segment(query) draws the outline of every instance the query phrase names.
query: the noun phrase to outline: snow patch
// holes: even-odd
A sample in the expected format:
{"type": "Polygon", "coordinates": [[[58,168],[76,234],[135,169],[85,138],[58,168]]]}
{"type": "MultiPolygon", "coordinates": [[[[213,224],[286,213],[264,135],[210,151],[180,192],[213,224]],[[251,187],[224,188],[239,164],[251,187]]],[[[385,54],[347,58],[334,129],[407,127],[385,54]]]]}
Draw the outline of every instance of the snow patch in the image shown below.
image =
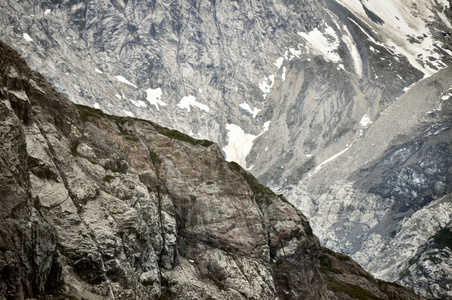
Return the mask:
{"type": "Polygon", "coordinates": [[[295,57],[299,58],[300,57],[302,53],[301,50],[299,50],[292,48],[288,48],[288,49],[291,54],[291,55],[288,59],[289,61],[293,59],[295,57]]]}
{"type": "Polygon", "coordinates": [[[350,145],[340,152],[332,156],[324,161],[320,164],[314,169],[313,173],[309,173],[309,176],[311,176],[320,170],[323,166],[339,157],[340,156],[344,153],[349,149],[351,145],[350,145]]]}
{"type": "Polygon", "coordinates": [[[270,75],[269,77],[265,76],[263,81],[259,83],[259,87],[263,92],[264,93],[263,98],[265,99],[268,94],[273,86],[274,84],[275,75],[270,75]]]}
{"type": "Polygon", "coordinates": [[[339,40],[333,28],[326,26],[324,34],[317,28],[308,33],[298,32],[298,34],[306,40],[311,46],[310,50],[316,53],[321,55],[328,61],[337,62],[342,61],[337,51],[339,44],[339,40]]]}
{"type": "MultiPolygon", "coordinates": [[[[404,0],[368,1],[365,2],[357,0],[336,0],[346,7],[371,29],[380,33],[381,40],[384,44],[377,42],[368,35],[370,41],[379,45],[383,45],[388,51],[395,52],[404,56],[408,59],[411,65],[427,75],[430,75],[447,66],[441,61],[441,55],[436,52],[438,47],[435,43],[429,28],[428,23],[434,15],[438,15],[447,27],[451,26],[449,21],[437,7],[438,3],[436,0],[422,1],[413,1],[411,6],[404,0]],[[376,14],[384,22],[380,23],[371,22],[363,6],[364,5],[369,10],[376,14]]],[[[348,18],[354,23],[367,35],[367,33],[354,21],[348,18]]],[[[446,1],[442,1],[444,6],[446,6],[446,1]]]]}
{"type": "Polygon", "coordinates": [[[284,57],[279,57],[281,58],[278,58],[274,64],[278,69],[281,68],[282,65],[284,61],[284,57]]]}
{"type": "Polygon", "coordinates": [[[136,101],[132,99],[129,98],[129,99],[132,103],[134,105],[137,107],[142,107],[146,108],[147,107],[145,103],[146,102],[144,102],[140,100],[136,101]]]}
{"type": "Polygon", "coordinates": [[[452,93],[450,93],[446,95],[443,95],[441,99],[442,101],[446,101],[450,99],[452,97],[452,93]]]}
{"type": "Polygon", "coordinates": [[[281,76],[282,82],[284,82],[286,78],[286,67],[284,66],[282,71],[282,75],[281,76]]]}
{"type": "Polygon", "coordinates": [[[403,90],[405,93],[412,87],[416,84],[416,82],[414,83],[409,86],[404,88],[403,90]]]}
{"type": "Polygon", "coordinates": [[[29,42],[33,42],[33,40],[28,33],[24,33],[23,36],[24,39],[29,42]]]}
{"type": "Polygon", "coordinates": [[[369,48],[372,52],[376,53],[380,53],[380,51],[371,46],[369,48]]]}
{"type": "Polygon", "coordinates": [[[372,121],[368,115],[366,113],[362,118],[360,122],[360,124],[362,127],[366,127],[372,123],[372,121]]]}
{"type": "Polygon", "coordinates": [[[346,26],[342,26],[343,32],[346,33],[342,35],[342,38],[346,45],[352,57],[353,62],[355,71],[359,77],[362,77],[363,69],[363,64],[357,47],[354,41],[352,36],[348,30],[346,26]]]}
{"type": "Polygon", "coordinates": [[[95,72],[100,73],[98,74],[103,74],[103,73],[100,69],[96,68],[95,67],[95,72]]]}
{"type": "Polygon", "coordinates": [[[121,95],[117,94],[115,94],[115,98],[116,97],[121,100],[122,99],[121,95]]]}
{"type": "Polygon", "coordinates": [[[126,115],[130,117],[134,117],[134,115],[131,111],[123,110],[123,111],[126,115]]]}
{"type": "Polygon", "coordinates": [[[51,9],[47,9],[44,11],[44,15],[47,15],[51,13],[51,9]]]}
{"type": "Polygon", "coordinates": [[[115,76],[115,78],[119,81],[134,87],[137,88],[138,88],[137,86],[126,79],[125,77],[121,76],[115,76]]]}
{"type": "Polygon", "coordinates": [[[147,100],[150,104],[155,106],[157,110],[160,110],[159,105],[161,106],[165,106],[168,104],[161,100],[162,92],[161,88],[153,89],[149,88],[146,90],[147,96],[147,100]]]}
{"type": "Polygon", "coordinates": [[[238,106],[250,113],[253,117],[254,119],[257,115],[261,110],[255,107],[254,110],[252,110],[249,104],[245,102],[244,102],[238,106]]]}
{"type": "Polygon", "coordinates": [[[94,106],[95,109],[100,109],[100,107],[99,103],[95,103],[94,106]]]}
{"type": "MultiPolygon", "coordinates": [[[[254,135],[245,133],[238,125],[232,124],[227,124],[226,128],[228,131],[228,144],[222,149],[226,154],[226,161],[235,161],[244,168],[246,168],[246,158],[251,150],[253,145],[253,141],[264,133],[268,131],[271,121],[268,121],[263,124],[263,130],[258,136],[254,135]]],[[[251,166],[248,170],[249,170],[253,167],[251,166]]],[[[268,147],[264,150],[267,151],[268,147]]]]}
{"type": "Polygon", "coordinates": [[[249,153],[253,145],[253,141],[257,136],[250,134],[246,134],[238,125],[232,124],[227,124],[226,128],[228,131],[228,144],[222,149],[226,154],[226,161],[234,161],[243,167],[246,167],[246,157],[249,153]]]}
{"type": "Polygon", "coordinates": [[[188,95],[188,96],[183,97],[179,103],[176,105],[182,109],[186,109],[190,112],[192,106],[198,107],[198,108],[207,112],[211,111],[210,110],[210,108],[206,105],[196,101],[196,97],[192,95],[188,95]]]}
{"type": "Polygon", "coordinates": [[[263,133],[268,131],[269,129],[269,128],[271,121],[268,121],[264,123],[263,126],[263,133]]]}

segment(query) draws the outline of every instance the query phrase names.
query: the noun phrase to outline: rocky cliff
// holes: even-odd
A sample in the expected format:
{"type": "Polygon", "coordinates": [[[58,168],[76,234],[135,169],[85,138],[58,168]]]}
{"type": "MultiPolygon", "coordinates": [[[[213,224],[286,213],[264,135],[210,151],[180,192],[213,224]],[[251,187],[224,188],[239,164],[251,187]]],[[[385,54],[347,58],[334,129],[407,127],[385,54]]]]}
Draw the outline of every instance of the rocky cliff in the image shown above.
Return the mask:
{"type": "MultiPolygon", "coordinates": [[[[350,255],[373,274],[386,280],[396,280],[420,247],[450,222],[449,203],[441,201],[450,193],[450,114],[450,72],[452,49],[451,2],[446,0],[390,0],[380,1],[334,0],[221,1],[113,0],[16,1],[7,0],[0,2],[0,36],[19,51],[28,62],[73,102],[99,108],[107,113],[148,119],[198,138],[205,138],[217,142],[228,160],[235,161],[297,205],[313,221],[313,229],[324,245],[350,255]]],[[[429,286],[444,286],[444,280],[430,276],[429,286]]]]}
{"type": "Polygon", "coordinates": [[[321,248],[306,218],[281,195],[277,196],[236,163],[229,163],[224,160],[218,145],[206,140],[196,140],[177,131],[165,128],[149,121],[108,115],[87,106],[75,106],[51,87],[42,76],[30,70],[23,59],[5,44],[0,43],[1,146],[0,151],[2,166],[0,176],[2,219],[0,226],[0,295],[6,299],[23,299],[33,297],[53,299],[250,299],[356,299],[363,291],[368,298],[394,299],[394,293],[405,299],[419,299],[401,287],[392,287],[376,280],[348,258],[346,263],[358,271],[336,265],[336,256],[343,263],[340,255],[321,248]],[[343,277],[337,280],[327,274],[332,271],[337,275],[339,270],[343,277]]]}

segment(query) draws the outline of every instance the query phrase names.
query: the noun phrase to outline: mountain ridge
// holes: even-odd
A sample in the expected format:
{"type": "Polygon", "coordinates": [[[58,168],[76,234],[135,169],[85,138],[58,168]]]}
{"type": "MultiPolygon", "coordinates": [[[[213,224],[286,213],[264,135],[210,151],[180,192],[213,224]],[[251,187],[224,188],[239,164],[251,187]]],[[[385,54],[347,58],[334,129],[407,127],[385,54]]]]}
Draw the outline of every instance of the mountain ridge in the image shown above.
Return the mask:
{"type": "MultiPolygon", "coordinates": [[[[313,225],[323,244],[351,255],[372,273],[388,280],[381,267],[391,260],[390,252],[401,253],[404,243],[409,243],[412,254],[449,221],[444,219],[430,222],[432,210],[428,203],[439,203],[446,194],[425,187],[424,181],[420,182],[421,192],[415,184],[431,170],[413,162],[426,157],[422,148],[392,178],[396,184],[379,187],[403,192],[380,194],[358,179],[367,173],[362,170],[354,175],[335,170],[366,169],[366,165],[356,166],[357,161],[369,163],[358,150],[361,146],[375,159],[403,141],[408,142],[412,133],[419,140],[417,127],[431,124],[432,134],[446,120],[450,93],[447,78],[452,55],[451,8],[450,1],[421,1],[387,0],[382,2],[346,0],[261,2],[252,0],[242,1],[62,1],[56,4],[46,0],[19,3],[8,0],[0,4],[1,37],[25,57],[28,62],[74,102],[98,107],[108,113],[149,119],[199,138],[217,141],[228,160],[236,161],[301,209],[314,221],[313,225]],[[412,243],[404,238],[417,216],[411,214],[417,209],[425,218],[426,231],[417,235],[419,242],[412,243]],[[405,129],[405,135],[380,135],[391,140],[378,140],[377,128],[398,132],[397,125],[405,129]],[[411,212],[404,212],[405,219],[392,218],[407,203],[411,212]],[[405,192],[406,186],[415,187],[413,191],[429,197],[414,197],[405,192]],[[353,221],[345,220],[344,211],[353,216],[353,221]],[[340,179],[322,175],[337,173],[340,179]],[[339,213],[325,218],[329,210],[339,213]],[[357,154],[357,160],[349,159],[351,153],[357,154]],[[428,101],[418,102],[418,95],[428,101]]],[[[438,146],[430,157],[443,165],[433,177],[446,184],[449,180],[444,161],[437,155],[446,148],[438,146]]],[[[404,255],[389,273],[394,276],[404,270],[411,258],[404,255]]],[[[446,204],[435,212],[447,217],[446,204]]],[[[438,137],[448,143],[448,129],[438,137]]],[[[434,291],[429,297],[437,297],[448,290],[434,291]]],[[[384,174],[387,169],[369,166],[384,174]]],[[[421,292],[425,287],[409,286],[421,292]]],[[[432,277],[429,285],[438,286],[432,277]]]]}
{"type": "MultiPolygon", "coordinates": [[[[23,59],[0,41],[0,87],[2,118],[0,133],[2,137],[0,183],[5,196],[0,203],[3,216],[0,226],[0,294],[7,299],[26,299],[32,297],[47,299],[127,299],[146,298],[152,299],[208,297],[212,299],[248,299],[253,296],[262,299],[342,299],[364,291],[366,295],[388,297],[394,293],[405,299],[421,299],[403,288],[390,286],[376,280],[361,269],[354,279],[334,279],[334,286],[325,284],[318,257],[320,246],[306,218],[282,196],[277,196],[237,164],[224,161],[218,145],[163,128],[149,121],[108,115],[99,110],[84,106],[76,106],[60,95],[38,74],[30,70],[23,59]]],[[[334,263],[337,254],[325,249],[330,257],[324,267],[334,263]]],[[[333,265],[344,275],[350,270],[333,265]]]]}

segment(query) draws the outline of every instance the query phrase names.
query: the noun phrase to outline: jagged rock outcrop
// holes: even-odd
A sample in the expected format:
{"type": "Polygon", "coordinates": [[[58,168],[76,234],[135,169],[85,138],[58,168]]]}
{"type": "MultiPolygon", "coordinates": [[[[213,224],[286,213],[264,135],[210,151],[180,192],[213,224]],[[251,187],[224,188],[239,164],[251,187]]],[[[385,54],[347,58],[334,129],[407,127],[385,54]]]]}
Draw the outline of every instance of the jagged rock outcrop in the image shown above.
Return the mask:
{"type": "Polygon", "coordinates": [[[319,257],[322,273],[328,288],[328,296],[332,299],[381,299],[404,300],[418,299],[417,296],[403,289],[400,285],[386,282],[376,279],[364,270],[348,256],[334,252],[326,248],[322,248],[319,257]]]}
{"type": "Polygon", "coordinates": [[[37,293],[42,293],[60,283],[57,275],[61,273],[58,257],[55,230],[45,222],[42,216],[36,208],[31,192],[31,183],[29,173],[25,126],[31,123],[32,116],[31,105],[27,98],[26,89],[31,82],[22,82],[20,72],[15,67],[13,62],[2,58],[14,55],[13,50],[3,46],[1,50],[2,61],[0,67],[0,96],[2,100],[0,104],[0,136],[1,140],[0,155],[0,191],[1,196],[0,207],[0,295],[7,299],[23,299],[37,293]]]}
{"type": "MultiPolygon", "coordinates": [[[[325,284],[319,261],[320,246],[306,218],[282,196],[277,196],[237,164],[225,162],[217,144],[204,140],[198,140],[148,121],[108,115],[99,110],[83,106],[76,107],[52,88],[39,74],[31,72],[23,60],[6,45],[0,42],[2,131],[2,152],[1,187],[5,196],[1,201],[3,218],[1,230],[1,296],[7,299],[22,299],[35,296],[70,297],[78,299],[159,299],[171,298],[194,299],[324,299],[342,297],[341,293],[325,284]]],[[[409,292],[397,287],[396,293],[403,295],[409,292]]]]}
{"type": "MultiPolygon", "coordinates": [[[[237,165],[225,162],[218,146],[208,141],[199,141],[149,122],[105,115],[99,110],[83,107],[76,108],[24,65],[24,61],[3,44],[1,48],[2,74],[2,103],[5,119],[3,123],[16,130],[5,129],[3,184],[6,196],[2,201],[3,206],[17,215],[18,222],[30,223],[29,211],[21,212],[19,206],[31,206],[38,221],[27,240],[27,228],[13,228],[13,236],[3,239],[2,253],[8,266],[4,267],[5,297],[19,299],[52,291],[47,282],[65,283],[62,292],[76,297],[89,298],[95,297],[133,299],[176,295],[185,299],[209,296],[213,299],[242,298],[323,298],[325,290],[318,268],[317,252],[319,245],[305,217],[286,201],[265,188],[237,165]],[[25,258],[33,254],[32,264],[21,275],[12,252],[14,248],[23,250],[25,258]],[[16,287],[29,289],[15,292],[16,287]],[[50,274],[54,268],[60,272],[50,274]]],[[[2,226],[2,233],[10,231],[2,226]]]]}
{"type": "MultiPolygon", "coordinates": [[[[398,229],[407,227],[411,214],[446,195],[450,179],[444,172],[449,161],[432,159],[441,155],[432,155],[428,164],[444,164],[430,176],[430,168],[418,166],[428,154],[424,143],[409,161],[376,184],[358,178],[368,175],[367,169],[384,174],[391,166],[379,168],[377,161],[403,144],[419,143],[422,134],[405,130],[404,136],[371,134],[380,131],[397,132],[404,122],[416,129],[420,123],[425,125],[422,130],[436,130],[434,126],[447,126],[447,120],[437,120],[440,98],[449,99],[447,72],[437,72],[452,65],[451,2],[446,0],[411,1],[393,0],[384,2],[351,0],[293,1],[175,1],[159,0],[147,1],[99,0],[56,1],[43,0],[28,2],[7,0],[0,3],[0,31],[2,38],[16,49],[60,91],[72,101],[101,108],[105,112],[149,119],[200,138],[216,141],[229,160],[233,160],[248,168],[263,182],[288,195],[288,199],[313,218],[315,231],[325,245],[353,256],[368,270],[387,280],[394,280],[410,258],[403,252],[406,233],[398,229]],[[349,153],[374,159],[375,166],[365,159],[355,159],[362,165],[350,164],[350,159],[344,159],[349,153]],[[422,102],[415,100],[427,93],[437,96],[422,102]],[[390,263],[394,256],[402,254],[397,265],[390,263]],[[438,180],[443,185],[430,189],[431,183],[438,180]],[[398,111],[386,117],[388,111],[398,111]]],[[[426,220],[427,233],[421,233],[410,249],[409,255],[445,224],[426,220]]],[[[445,146],[437,145],[428,150],[444,154],[445,146]]],[[[448,134],[441,133],[441,139],[447,140],[448,134]]]]}
{"type": "MultiPolygon", "coordinates": [[[[405,269],[400,272],[398,281],[406,286],[410,286],[417,293],[425,297],[433,297],[441,299],[448,299],[452,297],[451,286],[451,280],[452,252],[451,254],[452,245],[451,222],[438,231],[425,243],[418,248],[416,252],[408,262],[405,269]]],[[[450,195],[445,201],[452,201],[450,195]]]]}

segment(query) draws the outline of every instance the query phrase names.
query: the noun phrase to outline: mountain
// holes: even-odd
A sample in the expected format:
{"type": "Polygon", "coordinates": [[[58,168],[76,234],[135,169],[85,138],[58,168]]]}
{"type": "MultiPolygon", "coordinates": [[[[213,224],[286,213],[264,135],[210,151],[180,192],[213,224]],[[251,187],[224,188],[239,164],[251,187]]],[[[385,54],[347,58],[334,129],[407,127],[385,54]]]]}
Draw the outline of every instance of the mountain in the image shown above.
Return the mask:
{"type": "Polygon", "coordinates": [[[146,120],[108,115],[99,110],[74,104],[54,90],[41,75],[32,71],[15,51],[0,42],[1,115],[0,186],[2,190],[0,232],[0,296],[4,299],[173,299],[349,299],[421,299],[402,287],[377,280],[363,270],[350,258],[321,247],[305,216],[281,195],[277,196],[236,163],[225,161],[217,144],[206,140],[197,140],[177,131],[165,128],[146,120]]]}
{"type": "Polygon", "coordinates": [[[447,276],[428,275],[427,285],[414,285],[421,270],[413,263],[431,239],[451,221],[449,195],[451,191],[450,130],[451,61],[452,47],[451,2],[446,0],[408,1],[397,0],[373,1],[344,0],[300,1],[283,0],[273,1],[165,1],[85,0],[20,2],[7,0],[0,3],[1,38],[17,49],[32,67],[42,73],[57,89],[75,103],[93,106],[111,114],[144,118],[186,133],[193,137],[216,141],[228,160],[237,162],[278,193],[282,193],[309,218],[323,245],[351,256],[367,270],[383,280],[396,280],[429,297],[452,297],[447,287],[451,283],[447,276]]]}

